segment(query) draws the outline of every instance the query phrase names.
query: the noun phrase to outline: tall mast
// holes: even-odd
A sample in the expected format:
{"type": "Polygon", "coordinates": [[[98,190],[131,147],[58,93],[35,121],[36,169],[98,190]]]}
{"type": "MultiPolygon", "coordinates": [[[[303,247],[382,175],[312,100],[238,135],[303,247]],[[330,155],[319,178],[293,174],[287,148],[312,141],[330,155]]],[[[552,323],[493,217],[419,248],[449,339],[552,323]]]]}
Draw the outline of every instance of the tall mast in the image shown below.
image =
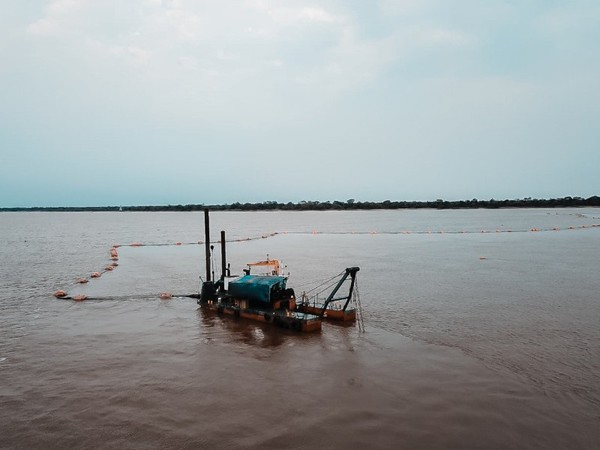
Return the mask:
{"type": "Polygon", "coordinates": [[[224,280],[226,275],[226,246],[225,235],[225,231],[222,230],[221,233],[221,240],[220,238],[221,244],[221,275],[222,279],[224,280]]]}
{"type": "Polygon", "coordinates": [[[206,267],[206,281],[211,281],[211,260],[210,237],[209,213],[209,208],[204,209],[205,229],[205,249],[206,261],[205,259],[206,267]]]}

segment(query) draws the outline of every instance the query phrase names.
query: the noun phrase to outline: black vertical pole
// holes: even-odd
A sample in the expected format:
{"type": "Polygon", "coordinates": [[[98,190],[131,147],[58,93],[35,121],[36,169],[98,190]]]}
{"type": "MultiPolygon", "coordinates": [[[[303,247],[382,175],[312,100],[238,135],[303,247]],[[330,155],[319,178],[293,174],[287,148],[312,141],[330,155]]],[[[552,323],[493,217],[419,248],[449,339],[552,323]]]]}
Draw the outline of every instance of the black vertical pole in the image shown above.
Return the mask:
{"type": "Polygon", "coordinates": [[[210,259],[211,254],[210,247],[210,237],[209,214],[209,210],[204,208],[205,230],[205,243],[206,265],[206,281],[211,281],[211,264],[210,259]]]}
{"type": "Polygon", "coordinates": [[[221,231],[221,274],[223,281],[226,275],[226,248],[225,235],[225,231],[221,231]]]}

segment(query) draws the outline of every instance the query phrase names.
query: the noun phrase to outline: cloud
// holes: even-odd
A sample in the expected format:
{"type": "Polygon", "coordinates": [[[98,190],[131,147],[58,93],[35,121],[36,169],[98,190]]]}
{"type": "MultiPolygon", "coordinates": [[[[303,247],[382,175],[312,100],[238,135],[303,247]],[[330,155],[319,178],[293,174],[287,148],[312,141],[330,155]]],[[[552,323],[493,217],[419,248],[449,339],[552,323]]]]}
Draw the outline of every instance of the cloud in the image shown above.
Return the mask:
{"type": "MultiPolygon", "coordinates": [[[[173,76],[192,77],[195,71],[198,84],[209,79],[212,87],[217,76],[224,89],[233,88],[256,81],[252,76],[279,77],[278,82],[297,87],[322,84],[324,92],[330,89],[341,92],[375,80],[389,65],[412,49],[425,45],[430,47],[467,45],[474,40],[469,34],[456,29],[416,24],[374,39],[363,37],[359,31],[360,11],[349,11],[342,3],[270,2],[259,0],[207,4],[181,0],[175,1],[143,0],[131,1],[126,7],[117,1],[99,1],[55,0],[46,7],[43,16],[29,25],[28,31],[39,38],[69,33],[71,46],[80,45],[80,53],[96,52],[96,66],[101,70],[104,59],[115,58],[151,72],[154,78],[173,76]],[[124,7],[128,20],[116,21],[115,12],[124,7]]],[[[404,2],[405,7],[416,8],[412,2],[404,2]]],[[[107,68],[113,64],[107,61],[107,68]]]]}
{"type": "Polygon", "coordinates": [[[280,8],[267,10],[269,16],[273,18],[277,23],[290,24],[301,22],[334,23],[341,20],[341,19],[321,8],[315,7],[304,7],[300,8],[280,8]]]}
{"type": "MultiPolygon", "coordinates": [[[[83,2],[72,0],[54,0],[44,9],[43,15],[28,26],[27,31],[38,40],[37,45],[48,49],[55,45],[44,40],[48,35],[63,40],[70,52],[70,70],[92,71],[94,79],[107,82],[109,86],[131,83],[137,87],[130,92],[143,89],[159,102],[174,105],[174,100],[159,100],[168,97],[182,101],[185,106],[178,108],[177,114],[199,114],[204,117],[255,118],[251,111],[259,104],[263,114],[272,111],[271,118],[289,101],[289,94],[299,103],[304,98],[334,94],[373,80],[394,56],[391,40],[370,41],[361,38],[356,29],[356,19],[349,17],[348,11],[335,2],[325,5],[296,2],[267,3],[262,1],[230,2],[208,4],[189,1],[133,1],[124,6],[118,1],[90,0],[83,2]],[[212,109],[201,112],[206,104],[213,104],[212,109]],[[188,99],[199,97],[203,100],[195,103],[188,99]]],[[[90,78],[88,73],[82,73],[80,79],[90,78]]]]}
{"type": "Polygon", "coordinates": [[[579,33],[583,30],[592,29],[598,33],[598,24],[600,20],[600,6],[596,5],[583,7],[575,3],[551,7],[538,16],[534,22],[535,26],[544,33],[559,34],[575,34],[579,33]]]}
{"type": "Polygon", "coordinates": [[[30,33],[34,35],[45,36],[50,36],[59,34],[61,30],[57,22],[50,18],[47,17],[40,19],[29,25],[27,29],[30,33]]]}
{"type": "Polygon", "coordinates": [[[404,37],[417,46],[421,45],[436,46],[460,46],[472,44],[476,42],[476,38],[468,33],[460,30],[435,27],[417,26],[408,29],[404,37]]]}
{"type": "Polygon", "coordinates": [[[112,58],[115,58],[133,66],[142,67],[147,65],[153,54],[149,50],[132,45],[106,45],[98,41],[92,41],[89,45],[94,47],[94,50],[97,55],[103,54],[112,58]]]}
{"type": "Polygon", "coordinates": [[[3,129],[1,147],[15,149],[14,174],[23,171],[41,148],[56,170],[73,161],[107,169],[121,157],[144,174],[157,174],[172,159],[184,160],[186,169],[205,164],[207,152],[219,151],[241,164],[236,168],[220,166],[218,176],[233,189],[245,190],[235,183],[250,172],[269,177],[267,166],[251,166],[276,154],[300,183],[319,161],[321,178],[345,185],[330,169],[334,163],[347,178],[361,179],[362,187],[377,186],[384,174],[392,191],[401,170],[416,196],[422,187],[421,166],[430,163],[440,171],[428,172],[452,185],[446,169],[454,168],[467,181],[474,166],[482,180],[499,165],[511,167],[511,160],[542,170],[568,152],[579,151],[579,160],[596,160],[598,133],[594,118],[598,117],[600,68],[597,54],[599,7],[586,0],[555,5],[539,2],[408,0],[380,0],[376,2],[346,2],[342,0],[248,0],[213,2],[189,0],[54,0],[45,2],[11,2],[3,11],[0,45],[3,61],[0,82],[5,88],[0,116],[3,129]],[[379,179],[366,177],[365,167],[379,179]]]}
{"type": "Polygon", "coordinates": [[[80,0],[54,0],[49,3],[45,10],[44,16],[30,24],[27,28],[28,32],[34,35],[43,36],[54,36],[62,34],[68,31],[67,24],[75,19],[82,5],[80,0]]]}
{"type": "Polygon", "coordinates": [[[300,22],[312,22],[331,23],[343,20],[344,19],[322,7],[314,5],[308,7],[305,2],[301,2],[296,5],[293,4],[295,2],[278,2],[274,3],[261,0],[250,0],[245,3],[257,10],[264,12],[276,22],[287,25],[300,22]],[[286,3],[291,4],[288,6],[281,5],[286,3]]]}

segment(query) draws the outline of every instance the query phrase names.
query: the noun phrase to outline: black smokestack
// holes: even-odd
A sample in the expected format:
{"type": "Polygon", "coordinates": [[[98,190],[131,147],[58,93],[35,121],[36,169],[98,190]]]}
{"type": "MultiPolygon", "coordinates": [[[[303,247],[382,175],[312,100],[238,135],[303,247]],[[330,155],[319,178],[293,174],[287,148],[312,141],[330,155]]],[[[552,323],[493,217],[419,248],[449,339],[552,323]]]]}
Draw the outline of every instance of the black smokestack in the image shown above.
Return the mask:
{"type": "Polygon", "coordinates": [[[211,281],[211,264],[210,236],[209,209],[204,209],[205,229],[205,246],[206,262],[205,260],[206,266],[206,281],[211,281]]]}
{"type": "Polygon", "coordinates": [[[224,281],[224,279],[226,275],[226,248],[225,235],[225,231],[221,231],[221,257],[222,255],[221,262],[221,270],[222,278],[224,281]]]}

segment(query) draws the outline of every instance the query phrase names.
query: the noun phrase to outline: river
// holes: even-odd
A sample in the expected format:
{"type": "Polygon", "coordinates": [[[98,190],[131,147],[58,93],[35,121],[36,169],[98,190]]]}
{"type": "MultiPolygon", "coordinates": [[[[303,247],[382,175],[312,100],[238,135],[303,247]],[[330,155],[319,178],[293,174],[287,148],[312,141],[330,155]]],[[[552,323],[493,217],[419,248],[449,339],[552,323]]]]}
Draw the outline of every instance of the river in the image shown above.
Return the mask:
{"type": "Polygon", "coordinates": [[[308,212],[211,212],[213,240],[221,229],[228,231],[228,259],[237,274],[247,263],[270,256],[282,260],[290,274],[288,285],[300,291],[351,266],[359,266],[358,283],[365,329],[325,323],[320,333],[299,334],[262,324],[213,315],[185,296],[161,301],[161,291],[181,295],[197,293],[204,266],[203,213],[0,213],[0,277],[0,448],[287,448],[526,449],[600,449],[600,210],[593,208],[553,209],[345,211],[308,212]],[[109,249],[119,243],[119,266],[82,286],[74,281],[110,264],[109,249]],[[81,302],[54,299],[53,291],[88,294],[92,299],[81,302]]]}

